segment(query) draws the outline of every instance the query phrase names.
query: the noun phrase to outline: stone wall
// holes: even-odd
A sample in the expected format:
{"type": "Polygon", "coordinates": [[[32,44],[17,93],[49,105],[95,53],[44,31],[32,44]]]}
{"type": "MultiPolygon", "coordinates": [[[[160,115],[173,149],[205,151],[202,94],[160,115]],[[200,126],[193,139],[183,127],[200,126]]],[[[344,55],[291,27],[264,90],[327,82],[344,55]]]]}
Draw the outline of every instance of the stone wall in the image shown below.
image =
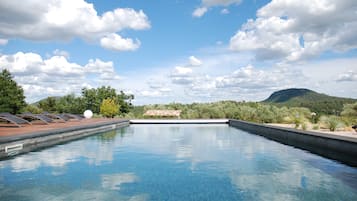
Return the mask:
{"type": "Polygon", "coordinates": [[[288,128],[283,128],[279,127],[247,122],[238,120],[230,120],[229,124],[233,127],[247,131],[251,133],[259,135],[278,142],[292,146],[306,150],[313,153],[332,159],[337,160],[346,164],[357,167],[357,138],[336,135],[314,132],[305,131],[288,128]]]}

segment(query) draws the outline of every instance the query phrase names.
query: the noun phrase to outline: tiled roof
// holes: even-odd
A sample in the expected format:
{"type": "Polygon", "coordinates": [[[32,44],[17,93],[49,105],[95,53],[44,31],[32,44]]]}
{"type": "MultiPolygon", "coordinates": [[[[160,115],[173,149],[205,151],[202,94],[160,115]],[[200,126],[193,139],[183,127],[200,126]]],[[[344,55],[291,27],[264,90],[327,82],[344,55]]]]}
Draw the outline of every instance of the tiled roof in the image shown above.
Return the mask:
{"type": "Polygon", "coordinates": [[[181,110],[147,110],[144,114],[144,116],[153,116],[170,117],[174,116],[178,117],[180,116],[181,110]]]}

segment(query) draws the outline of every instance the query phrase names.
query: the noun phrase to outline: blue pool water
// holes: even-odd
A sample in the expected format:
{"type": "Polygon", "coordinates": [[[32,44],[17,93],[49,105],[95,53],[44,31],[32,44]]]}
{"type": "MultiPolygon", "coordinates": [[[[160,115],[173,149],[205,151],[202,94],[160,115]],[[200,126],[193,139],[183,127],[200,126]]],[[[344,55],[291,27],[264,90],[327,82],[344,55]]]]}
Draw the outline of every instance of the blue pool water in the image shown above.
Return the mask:
{"type": "Polygon", "coordinates": [[[348,201],[357,200],[357,168],[350,167],[328,159],[288,146],[224,125],[132,125],[125,128],[100,134],[76,141],[23,155],[4,161],[0,161],[0,200],[93,200],[166,201],[181,200],[185,201],[204,200],[212,201],[237,200],[343,200],[348,201]]]}

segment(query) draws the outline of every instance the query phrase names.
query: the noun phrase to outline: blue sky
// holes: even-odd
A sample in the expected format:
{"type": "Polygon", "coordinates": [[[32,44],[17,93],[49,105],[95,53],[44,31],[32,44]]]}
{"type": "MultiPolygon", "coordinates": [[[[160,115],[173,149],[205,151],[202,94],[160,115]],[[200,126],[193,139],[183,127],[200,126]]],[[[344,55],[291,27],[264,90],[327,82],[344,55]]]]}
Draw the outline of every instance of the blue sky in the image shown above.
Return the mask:
{"type": "Polygon", "coordinates": [[[73,0],[43,1],[16,1],[0,2],[0,68],[6,68],[10,70],[19,84],[24,88],[27,102],[33,102],[48,96],[58,96],[70,93],[80,94],[80,88],[107,85],[135,95],[135,104],[182,102],[208,102],[220,100],[236,100],[259,101],[264,99],[276,90],[294,87],[307,88],[331,95],[357,98],[357,36],[357,2],[346,0],[337,1],[329,0],[314,1],[302,0],[275,0],[271,1],[259,0],[199,0],[195,1],[171,0],[144,1],[140,0],[96,1],[73,0]]]}

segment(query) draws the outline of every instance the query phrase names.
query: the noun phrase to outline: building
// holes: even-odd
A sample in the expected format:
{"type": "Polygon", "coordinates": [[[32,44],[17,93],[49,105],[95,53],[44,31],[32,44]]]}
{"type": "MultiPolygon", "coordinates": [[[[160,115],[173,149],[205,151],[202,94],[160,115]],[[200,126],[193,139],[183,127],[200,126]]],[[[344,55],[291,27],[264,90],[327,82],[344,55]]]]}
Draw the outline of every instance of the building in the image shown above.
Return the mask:
{"type": "Polygon", "coordinates": [[[147,110],[144,114],[143,116],[146,117],[159,118],[157,117],[174,118],[180,118],[181,110],[147,110]]]}

